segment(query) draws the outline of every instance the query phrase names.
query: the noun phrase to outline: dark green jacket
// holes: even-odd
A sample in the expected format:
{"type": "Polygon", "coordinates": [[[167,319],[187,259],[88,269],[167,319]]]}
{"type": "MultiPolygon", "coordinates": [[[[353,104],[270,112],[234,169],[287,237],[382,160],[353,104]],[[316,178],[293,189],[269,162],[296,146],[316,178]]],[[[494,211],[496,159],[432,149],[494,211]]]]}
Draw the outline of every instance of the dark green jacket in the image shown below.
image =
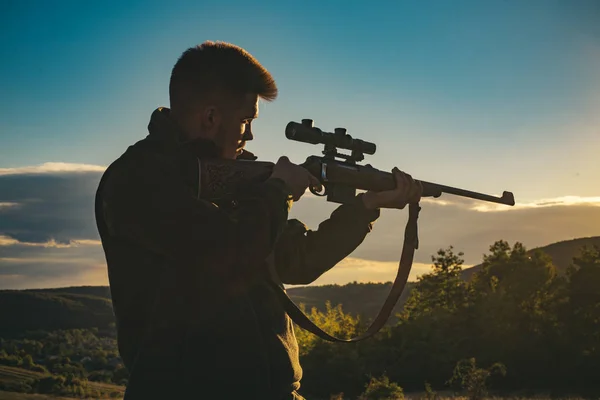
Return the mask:
{"type": "Polygon", "coordinates": [[[341,205],[313,232],[296,220],[288,220],[289,192],[282,181],[273,179],[254,185],[234,204],[213,204],[198,197],[198,159],[217,156],[213,142],[183,143],[177,125],[169,118],[168,109],[159,108],[152,115],[149,126],[149,135],[132,146],[105,171],[99,186],[96,198],[96,219],[106,257],[114,311],[117,323],[119,351],[131,375],[125,400],[159,398],[232,398],[283,399],[299,388],[302,374],[292,322],[265,281],[269,275],[266,259],[273,251],[277,276],[283,284],[310,284],[352,252],[363,240],[380,212],[365,209],[358,196],[355,204],[341,205]],[[218,393],[218,397],[210,397],[207,393],[218,393]]]}

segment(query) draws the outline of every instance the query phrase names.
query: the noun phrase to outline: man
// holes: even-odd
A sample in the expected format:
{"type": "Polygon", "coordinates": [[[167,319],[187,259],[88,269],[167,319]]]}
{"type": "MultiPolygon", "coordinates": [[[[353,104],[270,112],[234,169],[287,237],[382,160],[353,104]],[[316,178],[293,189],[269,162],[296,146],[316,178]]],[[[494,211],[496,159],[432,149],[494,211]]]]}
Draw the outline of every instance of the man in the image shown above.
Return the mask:
{"type": "Polygon", "coordinates": [[[382,207],[401,208],[420,199],[422,188],[409,176],[396,169],[397,190],[357,195],[354,203],[339,206],[317,231],[310,231],[298,220],[288,220],[289,207],[311,186],[319,187],[320,183],[303,168],[281,156],[268,180],[251,187],[232,204],[213,204],[199,196],[199,160],[206,158],[234,159],[251,155],[244,150],[245,141],[253,139],[252,122],[258,115],[258,99],[273,101],[277,96],[277,87],[270,73],[244,50],[231,44],[206,42],[184,52],[173,68],[170,84],[170,108],[155,109],[148,126],[149,135],[132,146],[108,168],[101,180],[96,196],[96,219],[107,261],[112,300],[117,323],[119,351],[130,374],[125,400],[144,399],[302,399],[298,391],[302,374],[292,323],[267,283],[268,278],[287,284],[308,284],[333,267],[359,245],[370,230],[382,207]]]}

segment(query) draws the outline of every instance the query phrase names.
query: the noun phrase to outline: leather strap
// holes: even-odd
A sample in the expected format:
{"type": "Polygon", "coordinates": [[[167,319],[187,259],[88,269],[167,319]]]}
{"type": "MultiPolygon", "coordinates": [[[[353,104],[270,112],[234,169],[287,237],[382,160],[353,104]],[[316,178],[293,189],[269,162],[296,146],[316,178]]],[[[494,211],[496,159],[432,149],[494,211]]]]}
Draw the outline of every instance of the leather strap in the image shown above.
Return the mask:
{"type": "Polygon", "coordinates": [[[418,234],[417,223],[419,212],[421,208],[418,203],[409,205],[409,218],[405,230],[403,247],[397,275],[387,298],[378,315],[366,331],[362,334],[356,337],[349,339],[343,339],[337,338],[325,332],[310,320],[295,303],[291,300],[282,286],[274,281],[269,280],[269,282],[277,294],[284,308],[291,319],[302,328],[316,335],[325,340],[333,342],[357,342],[370,337],[377,333],[385,324],[402,293],[406,285],[410,271],[412,267],[414,252],[418,247],[418,234]]]}

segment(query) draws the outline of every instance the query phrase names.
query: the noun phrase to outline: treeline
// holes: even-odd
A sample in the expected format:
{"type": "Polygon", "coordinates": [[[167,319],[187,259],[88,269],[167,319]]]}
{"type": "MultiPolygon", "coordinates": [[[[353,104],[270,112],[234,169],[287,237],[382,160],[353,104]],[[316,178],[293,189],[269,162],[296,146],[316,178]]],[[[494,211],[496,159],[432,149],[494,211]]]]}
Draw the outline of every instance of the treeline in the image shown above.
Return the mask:
{"type": "MultiPolygon", "coordinates": [[[[356,398],[373,379],[387,379],[405,391],[466,390],[475,398],[489,386],[497,395],[515,395],[586,396],[600,393],[600,248],[583,248],[565,274],[559,275],[548,256],[538,251],[529,255],[522,244],[517,243],[511,248],[506,241],[499,241],[491,246],[480,271],[468,281],[461,278],[463,253],[456,254],[451,246],[432,257],[433,270],[418,280],[395,324],[384,329],[375,337],[358,343],[334,343],[326,342],[299,328],[295,329],[301,348],[301,361],[304,371],[301,392],[310,398],[323,398],[343,392],[346,398],[356,398]]],[[[348,338],[366,330],[367,322],[343,313],[342,307],[330,308],[324,313],[313,309],[310,317],[332,335],[348,338]]]]}

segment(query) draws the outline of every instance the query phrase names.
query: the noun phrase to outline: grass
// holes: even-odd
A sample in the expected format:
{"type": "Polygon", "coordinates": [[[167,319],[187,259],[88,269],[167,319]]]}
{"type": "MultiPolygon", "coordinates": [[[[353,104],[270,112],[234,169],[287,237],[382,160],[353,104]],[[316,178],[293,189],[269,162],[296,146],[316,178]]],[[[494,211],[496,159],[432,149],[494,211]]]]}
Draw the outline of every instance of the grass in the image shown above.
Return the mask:
{"type": "MultiPolygon", "coordinates": [[[[16,382],[28,379],[42,378],[51,375],[40,372],[30,371],[25,369],[14,367],[0,365],[0,382],[16,382]]],[[[31,394],[26,394],[11,392],[0,391],[0,400],[7,399],[40,400],[53,399],[53,400],[66,398],[64,397],[60,397],[31,394]]],[[[112,392],[118,392],[124,395],[125,387],[106,383],[88,381],[88,385],[92,388],[103,393],[107,396],[112,392]]]]}
{"type": "Polygon", "coordinates": [[[65,400],[69,398],[37,394],[28,394],[13,392],[0,391],[0,400],[65,400]]]}

